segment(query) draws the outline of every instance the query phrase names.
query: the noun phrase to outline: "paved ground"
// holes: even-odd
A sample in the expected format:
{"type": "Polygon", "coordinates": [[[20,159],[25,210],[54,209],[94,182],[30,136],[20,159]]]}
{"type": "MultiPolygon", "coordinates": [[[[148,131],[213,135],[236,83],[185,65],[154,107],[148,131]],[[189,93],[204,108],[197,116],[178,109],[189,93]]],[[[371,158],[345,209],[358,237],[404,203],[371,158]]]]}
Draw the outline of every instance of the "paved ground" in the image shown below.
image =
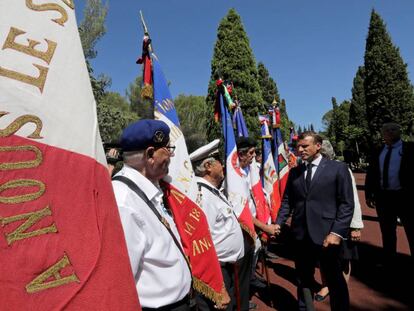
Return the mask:
{"type": "MultiPolygon", "coordinates": [[[[365,227],[362,233],[362,239],[358,249],[360,258],[353,266],[349,286],[351,302],[351,310],[359,311],[406,310],[414,310],[414,288],[412,284],[414,277],[411,272],[414,267],[410,266],[409,249],[403,227],[398,227],[398,261],[391,271],[381,269],[375,265],[381,261],[381,237],[376,212],[365,205],[363,189],[365,174],[354,174],[357,183],[365,227]]],[[[268,289],[255,293],[252,300],[258,304],[258,310],[264,311],[268,310],[289,311],[296,311],[296,286],[294,266],[290,256],[289,243],[283,244],[272,245],[273,250],[281,258],[268,262],[268,269],[271,283],[268,289]]],[[[315,303],[316,310],[321,311],[330,310],[328,297],[325,301],[315,303]]],[[[317,271],[316,278],[319,282],[319,272],[317,271]]],[[[262,272],[260,268],[257,272],[262,272]]]]}

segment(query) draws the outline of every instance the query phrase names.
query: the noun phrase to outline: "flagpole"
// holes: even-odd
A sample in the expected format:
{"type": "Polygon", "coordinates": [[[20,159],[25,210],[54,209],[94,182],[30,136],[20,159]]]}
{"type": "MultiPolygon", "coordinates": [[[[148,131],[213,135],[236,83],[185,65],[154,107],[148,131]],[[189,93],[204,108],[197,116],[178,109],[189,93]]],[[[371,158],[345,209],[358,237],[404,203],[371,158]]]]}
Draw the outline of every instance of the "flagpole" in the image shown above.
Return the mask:
{"type": "MultiPolygon", "coordinates": [[[[140,12],[140,18],[142,26],[144,31],[144,35],[148,37],[149,39],[150,37],[149,32],[146,24],[144,18],[142,11],[140,9],[139,14],[140,12]]],[[[153,51],[151,41],[148,47],[149,52],[152,53],[153,51]]]]}

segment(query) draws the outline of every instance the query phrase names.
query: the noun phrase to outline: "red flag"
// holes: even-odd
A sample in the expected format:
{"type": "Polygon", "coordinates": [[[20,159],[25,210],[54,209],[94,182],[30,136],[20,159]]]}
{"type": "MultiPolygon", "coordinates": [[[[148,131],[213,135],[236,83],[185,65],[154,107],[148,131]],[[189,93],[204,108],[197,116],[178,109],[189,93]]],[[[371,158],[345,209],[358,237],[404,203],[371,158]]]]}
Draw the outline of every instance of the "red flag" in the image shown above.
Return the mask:
{"type": "Polygon", "coordinates": [[[30,1],[0,1],[0,37],[2,49],[0,55],[0,125],[0,309],[14,310],[140,310],[138,299],[119,216],[115,201],[97,126],[96,108],[78,34],[74,9],[67,1],[54,4],[62,16],[52,20],[50,14],[40,13],[30,1]]]}

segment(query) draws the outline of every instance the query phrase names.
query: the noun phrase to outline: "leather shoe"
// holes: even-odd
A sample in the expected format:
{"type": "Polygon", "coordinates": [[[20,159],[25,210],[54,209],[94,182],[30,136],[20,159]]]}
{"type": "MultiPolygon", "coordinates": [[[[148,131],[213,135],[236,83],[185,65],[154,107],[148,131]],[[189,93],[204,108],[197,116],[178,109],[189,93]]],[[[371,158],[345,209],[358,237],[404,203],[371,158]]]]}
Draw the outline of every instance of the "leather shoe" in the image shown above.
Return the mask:
{"type": "Polygon", "coordinates": [[[329,295],[329,291],[326,295],[322,295],[318,294],[315,295],[315,300],[319,302],[320,302],[326,299],[326,297],[330,296],[329,295]]]}
{"type": "Polygon", "coordinates": [[[249,310],[253,310],[257,308],[257,304],[253,302],[249,301],[249,310]]]}

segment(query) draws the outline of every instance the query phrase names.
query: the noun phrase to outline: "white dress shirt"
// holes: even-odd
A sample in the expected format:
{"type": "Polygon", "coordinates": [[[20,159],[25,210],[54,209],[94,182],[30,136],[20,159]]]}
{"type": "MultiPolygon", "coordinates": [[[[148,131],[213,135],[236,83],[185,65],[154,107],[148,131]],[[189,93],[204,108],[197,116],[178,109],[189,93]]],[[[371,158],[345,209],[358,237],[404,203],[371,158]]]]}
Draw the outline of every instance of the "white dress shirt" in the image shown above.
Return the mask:
{"type": "MultiPolygon", "coordinates": [[[[220,191],[217,191],[218,196],[206,188],[201,186],[200,188],[201,194],[201,202],[200,206],[205,214],[208,222],[210,231],[217,255],[220,262],[228,262],[233,263],[240,259],[244,256],[244,249],[243,234],[241,228],[231,205],[226,198],[220,191]]],[[[215,189],[213,185],[203,178],[197,176],[197,182],[205,184],[209,187],[215,189]]]]}
{"type": "MultiPolygon", "coordinates": [[[[191,284],[191,275],[187,263],[170,234],[154,213],[142,199],[125,184],[119,181],[113,181],[113,186],[127,245],[132,270],[135,280],[139,298],[142,307],[157,308],[179,301],[185,297],[189,292],[191,284]]],[[[143,191],[159,212],[168,222],[178,241],[180,240],[174,221],[162,204],[162,190],[150,181],[136,170],[124,164],[122,170],[116,176],[125,176],[134,182],[143,191]]]]}
{"type": "MultiPolygon", "coordinates": [[[[322,156],[320,155],[316,158],[311,162],[310,162],[312,165],[312,179],[322,159],[322,156]]],[[[306,179],[307,171],[305,171],[304,175],[305,181],[306,179]]],[[[304,161],[306,162],[306,165],[310,164],[309,163],[308,161],[304,161]]]]}

